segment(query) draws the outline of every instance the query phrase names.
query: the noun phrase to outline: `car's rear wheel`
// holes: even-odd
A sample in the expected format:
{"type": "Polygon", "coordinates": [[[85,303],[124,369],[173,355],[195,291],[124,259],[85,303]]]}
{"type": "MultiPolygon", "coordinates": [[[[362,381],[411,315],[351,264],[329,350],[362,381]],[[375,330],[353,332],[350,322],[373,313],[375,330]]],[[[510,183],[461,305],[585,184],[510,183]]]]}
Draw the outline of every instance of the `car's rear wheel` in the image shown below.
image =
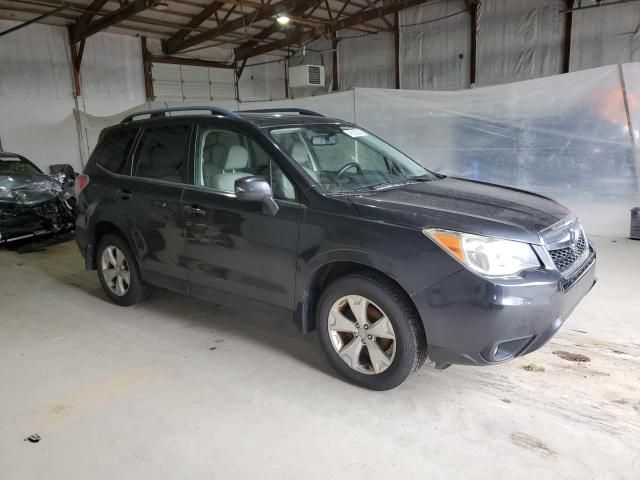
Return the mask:
{"type": "Polygon", "coordinates": [[[149,295],[151,289],[141,281],[135,258],[125,240],[118,235],[112,234],[107,234],[100,240],[97,255],[98,276],[103,289],[109,298],[119,305],[126,306],[137,304],[149,295]]]}
{"type": "Polygon", "coordinates": [[[372,273],[359,273],[343,277],[330,284],[321,295],[317,313],[317,325],[322,345],[333,366],[346,378],[364,387],[376,390],[386,390],[396,387],[424,363],[427,353],[426,341],[415,310],[406,296],[397,286],[380,275],[372,273]]]}

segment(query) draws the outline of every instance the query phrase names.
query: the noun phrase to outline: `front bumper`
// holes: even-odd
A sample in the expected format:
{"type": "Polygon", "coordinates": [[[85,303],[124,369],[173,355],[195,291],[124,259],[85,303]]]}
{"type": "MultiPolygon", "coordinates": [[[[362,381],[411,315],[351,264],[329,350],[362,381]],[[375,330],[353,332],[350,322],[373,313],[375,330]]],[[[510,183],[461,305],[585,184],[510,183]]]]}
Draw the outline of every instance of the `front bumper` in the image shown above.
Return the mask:
{"type": "Polygon", "coordinates": [[[38,237],[58,234],[72,231],[74,227],[75,213],[73,207],[64,200],[56,198],[51,200],[32,205],[0,204],[0,245],[38,237]]]}
{"type": "Polygon", "coordinates": [[[430,359],[438,364],[490,365],[500,363],[531,352],[543,346],[559,329],[583,297],[588,293],[595,283],[595,252],[591,249],[589,257],[571,279],[566,279],[554,270],[544,270],[524,273],[521,277],[511,279],[489,280],[464,269],[436,284],[415,294],[413,298],[423,321],[428,342],[430,359]]]}

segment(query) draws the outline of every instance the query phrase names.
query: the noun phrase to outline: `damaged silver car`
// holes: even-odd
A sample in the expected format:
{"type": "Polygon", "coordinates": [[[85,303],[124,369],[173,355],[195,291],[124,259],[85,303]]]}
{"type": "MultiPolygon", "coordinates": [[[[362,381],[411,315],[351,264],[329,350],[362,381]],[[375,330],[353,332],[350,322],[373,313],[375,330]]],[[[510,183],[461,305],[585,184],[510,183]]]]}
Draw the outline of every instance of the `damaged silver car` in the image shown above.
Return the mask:
{"type": "Polygon", "coordinates": [[[55,235],[72,231],[74,227],[76,213],[73,195],[60,180],[44,173],[34,164],[24,157],[13,153],[0,152],[0,245],[31,238],[55,235]]]}

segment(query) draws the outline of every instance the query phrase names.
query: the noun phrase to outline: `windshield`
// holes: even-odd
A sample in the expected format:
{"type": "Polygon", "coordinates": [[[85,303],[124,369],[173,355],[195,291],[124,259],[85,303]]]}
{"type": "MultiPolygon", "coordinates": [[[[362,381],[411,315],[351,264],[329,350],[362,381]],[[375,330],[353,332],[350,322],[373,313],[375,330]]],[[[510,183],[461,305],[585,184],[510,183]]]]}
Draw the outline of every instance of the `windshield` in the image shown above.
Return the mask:
{"type": "Polygon", "coordinates": [[[270,133],[277,144],[295,160],[322,188],[331,193],[343,193],[370,190],[394,184],[415,181],[434,180],[436,176],[400,152],[376,137],[360,129],[350,125],[313,125],[272,129],[270,133]]]}
{"type": "Polygon", "coordinates": [[[25,175],[40,174],[41,172],[33,165],[29,162],[17,157],[0,157],[0,175],[25,175]]]}

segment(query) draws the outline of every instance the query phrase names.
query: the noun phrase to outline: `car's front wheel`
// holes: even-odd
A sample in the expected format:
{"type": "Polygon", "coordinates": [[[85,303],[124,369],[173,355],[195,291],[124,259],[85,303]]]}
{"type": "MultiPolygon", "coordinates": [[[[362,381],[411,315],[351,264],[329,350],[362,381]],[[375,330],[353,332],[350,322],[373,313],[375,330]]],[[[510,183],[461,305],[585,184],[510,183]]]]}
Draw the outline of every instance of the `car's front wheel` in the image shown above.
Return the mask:
{"type": "Polygon", "coordinates": [[[150,292],[149,287],[143,283],[140,277],[136,261],[126,241],[118,235],[112,234],[107,234],[100,241],[97,253],[97,266],[99,279],[103,289],[109,298],[114,302],[123,306],[128,306],[138,303],[148,296],[150,292]]]}
{"type": "Polygon", "coordinates": [[[396,387],[424,363],[427,353],[426,341],[415,310],[406,296],[396,285],[379,275],[372,273],[357,273],[340,278],[329,285],[321,296],[317,312],[317,326],[322,345],[331,363],[343,376],[355,383],[374,390],[386,390],[396,387]]]}

